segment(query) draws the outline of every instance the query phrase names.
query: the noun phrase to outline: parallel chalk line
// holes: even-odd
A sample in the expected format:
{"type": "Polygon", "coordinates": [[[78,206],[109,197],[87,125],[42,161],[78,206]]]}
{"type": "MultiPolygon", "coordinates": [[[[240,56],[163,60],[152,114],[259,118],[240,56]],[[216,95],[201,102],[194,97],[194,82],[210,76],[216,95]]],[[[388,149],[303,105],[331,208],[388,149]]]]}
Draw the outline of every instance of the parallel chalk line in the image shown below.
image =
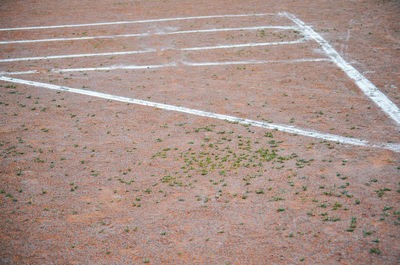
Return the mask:
{"type": "MultiPolygon", "coordinates": [[[[208,66],[238,65],[261,64],[276,64],[280,63],[287,64],[294,63],[317,62],[331,62],[330,58],[302,58],[304,59],[282,60],[260,60],[238,61],[214,62],[193,62],[181,61],[177,64],[178,63],[173,63],[157,65],[115,65],[98,67],[76,68],[54,69],[47,70],[50,72],[55,73],[76,72],[99,71],[127,70],[134,70],[151,69],[171,67],[176,67],[180,65],[195,67],[208,66]]],[[[40,73],[40,71],[34,70],[28,70],[30,71],[8,72],[0,72],[1,75],[14,75],[35,74],[40,73]]]]}
{"type": "Polygon", "coordinates": [[[111,56],[124,55],[141,54],[145,53],[156,52],[156,50],[154,49],[147,49],[145,50],[132,51],[116,52],[92,53],[86,54],[81,54],[59,55],[54,55],[48,56],[34,57],[16,58],[0,59],[0,62],[11,62],[24,61],[45,60],[57,59],[76,58],[86,57],[103,56],[111,56]]]}
{"type": "Polygon", "coordinates": [[[0,76],[0,80],[15,83],[38,87],[50,89],[58,91],[64,91],[94,97],[139,105],[153,107],[160,109],[184,113],[190,114],[198,116],[223,120],[243,124],[250,125],[267,129],[274,130],[321,139],[329,141],[358,146],[380,148],[400,152],[400,144],[372,143],[365,140],[346,137],[309,130],[302,129],[287,125],[269,123],[247,119],[221,114],[209,112],[183,107],[165,104],[130,98],[113,95],[94,91],[72,88],[50,84],[26,80],[12,78],[4,76],[0,76]]]}
{"type": "Polygon", "coordinates": [[[58,73],[67,72],[76,72],[95,71],[102,71],[123,70],[133,70],[150,69],[163,68],[168,67],[172,67],[176,66],[175,62],[170,64],[154,65],[116,65],[101,67],[84,68],[56,69],[52,69],[51,72],[60,72],[58,73]]]}
{"type": "Polygon", "coordinates": [[[197,63],[191,62],[187,62],[183,61],[182,64],[189,66],[211,66],[232,65],[237,65],[258,64],[264,64],[285,63],[293,63],[314,62],[328,62],[332,61],[328,58],[301,58],[303,59],[283,60],[260,60],[238,61],[216,62],[201,62],[197,63]]]}
{"type": "Polygon", "coordinates": [[[62,28],[83,27],[94,26],[115,25],[128,24],[143,23],[166,22],[170,21],[191,20],[199,19],[222,18],[233,18],[240,17],[263,16],[274,16],[277,14],[269,13],[257,13],[253,14],[234,14],[220,15],[198,16],[186,17],[164,18],[158,19],[136,20],[121,21],[107,22],[99,22],[95,23],[77,24],[61,25],[39,26],[29,26],[25,27],[7,28],[0,28],[0,31],[7,31],[28,30],[47,29],[62,28]]]}
{"type": "Polygon", "coordinates": [[[19,75],[32,74],[36,74],[41,73],[37,70],[28,70],[26,71],[22,71],[10,72],[12,71],[8,72],[0,72],[0,75],[5,75],[3,74],[12,75],[19,75]]]}
{"type": "MultiPolygon", "coordinates": [[[[157,49],[147,49],[145,50],[132,51],[116,52],[110,52],[98,53],[82,54],[60,55],[34,57],[16,58],[0,59],[0,62],[10,62],[23,61],[46,60],[56,59],[75,58],[85,57],[104,56],[110,56],[127,55],[148,53],[157,52],[157,49]]],[[[303,43],[308,39],[302,38],[294,41],[268,42],[258,43],[247,43],[239,44],[221,45],[201,47],[177,48],[165,48],[159,49],[162,51],[168,50],[189,51],[209,50],[216,49],[221,49],[240,48],[247,47],[270,46],[286,45],[303,43]]]]}
{"type": "Polygon", "coordinates": [[[391,119],[395,121],[398,126],[400,125],[400,109],[384,94],[371,82],[365,77],[357,70],[351,65],[344,60],[339,54],[321,35],[317,33],[309,26],[292,14],[286,13],[288,12],[284,12],[279,14],[288,18],[294,22],[300,29],[304,35],[316,41],[322,48],[325,52],[328,57],[330,57],[333,62],[346,73],[348,77],[355,81],[357,85],[366,96],[367,96],[387,114],[391,119]]]}
{"type": "Polygon", "coordinates": [[[101,39],[108,39],[123,38],[138,37],[161,36],[166,35],[189,34],[199,33],[222,32],[228,31],[255,30],[269,29],[292,30],[296,30],[300,29],[296,26],[255,26],[251,27],[227,28],[216,28],[210,29],[190,30],[181,31],[161,32],[148,33],[150,32],[143,33],[123,34],[116,35],[96,36],[79,37],[61,38],[42,39],[30,40],[22,40],[0,41],[1,45],[10,44],[35,43],[45,42],[68,41],[84,40],[101,39]]]}
{"type": "Polygon", "coordinates": [[[250,43],[238,44],[224,45],[210,46],[202,47],[182,48],[178,50],[187,51],[208,50],[215,49],[225,49],[236,48],[251,47],[266,46],[270,46],[287,45],[304,43],[308,39],[306,38],[303,38],[293,41],[270,42],[262,43],[250,43]]]}

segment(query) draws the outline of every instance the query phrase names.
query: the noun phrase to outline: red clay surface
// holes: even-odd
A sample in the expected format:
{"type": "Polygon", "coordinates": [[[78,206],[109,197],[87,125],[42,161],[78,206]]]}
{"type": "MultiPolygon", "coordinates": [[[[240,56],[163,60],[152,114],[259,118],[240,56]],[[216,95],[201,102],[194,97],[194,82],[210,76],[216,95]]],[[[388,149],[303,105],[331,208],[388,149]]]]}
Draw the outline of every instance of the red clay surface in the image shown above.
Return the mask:
{"type": "MultiPolygon", "coordinates": [[[[398,264],[400,260],[400,154],[382,149],[358,147],[185,114],[28,86],[0,82],[0,264],[352,264],[398,264]]],[[[96,91],[257,120],[261,120],[382,143],[400,143],[399,126],[375,105],[340,69],[330,62],[279,63],[214,66],[187,66],[183,62],[218,62],[260,60],[286,60],[327,57],[315,41],[286,45],[182,52],[181,48],[260,42],[294,41],[304,37],[294,30],[260,30],[92,40],[0,45],[1,59],[10,58],[155,49],[154,53],[129,55],[0,63],[0,71],[39,70],[37,74],[14,76],[22,79],[96,91]],[[96,67],[116,65],[153,65],[175,63],[174,67],[139,70],[87,71],[62,73],[48,71],[54,69],[96,67]]],[[[395,1],[227,1],[94,1],[83,4],[79,1],[3,1],[0,5],[0,28],[226,14],[271,13],[290,11],[320,34],[349,62],[362,73],[395,103],[399,106],[400,68],[400,4],[395,1]]],[[[174,31],[198,29],[245,27],[265,25],[293,26],[293,22],[278,16],[209,19],[76,28],[0,32],[0,41],[174,31]]]]}

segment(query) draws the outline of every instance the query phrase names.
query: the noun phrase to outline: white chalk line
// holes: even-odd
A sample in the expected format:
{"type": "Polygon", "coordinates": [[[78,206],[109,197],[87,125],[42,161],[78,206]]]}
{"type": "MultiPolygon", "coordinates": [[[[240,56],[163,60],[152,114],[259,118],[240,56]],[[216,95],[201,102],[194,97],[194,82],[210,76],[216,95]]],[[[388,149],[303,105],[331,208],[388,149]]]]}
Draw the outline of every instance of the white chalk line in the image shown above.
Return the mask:
{"type": "Polygon", "coordinates": [[[314,62],[328,62],[332,61],[328,58],[301,58],[303,59],[283,60],[260,60],[238,61],[216,62],[201,62],[197,63],[189,62],[182,61],[183,64],[189,66],[211,66],[232,65],[237,65],[258,64],[263,64],[284,63],[293,63],[314,62]]]}
{"type": "MultiPolygon", "coordinates": [[[[168,67],[176,67],[180,65],[196,67],[205,66],[212,66],[235,65],[264,64],[289,63],[319,62],[328,62],[332,61],[328,58],[301,58],[303,59],[283,60],[258,60],[238,61],[216,62],[193,62],[181,61],[178,63],[173,63],[157,65],[116,65],[97,67],[78,68],[52,69],[47,70],[47,72],[57,73],[74,72],[101,71],[126,70],[131,70],[152,69],[168,67]]],[[[33,74],[37,74],[41,72],[37,70],[27,70],[29,71],[5,72],[0,72],[0,75],[16,75],[33,74]]]]}
{"type": "Polygon", "coordinates": [[[306,38],[303,38],[293,41],[270,42],[264,43],[250,43],[238,44],[224,45],[210,46],[202,47],[182,48],[178,50],[187,51],[208,50],[215,49],[221,49],[240,48],[251,47],[266,46],[270,46],[287,45],[304,43],[308,39],[306,38]]]}
{"type": "Polygon", "coordinates": [[[22,75],[33,74],[37,74],[41,72],[37,70],[28,70],[26,71],[22,71],[8,72],[6,71],[0,72],[0,75],[5,75],[3,74],[12,75],[22,75]]]}
{"type": "MultiPolygon", "coordinates": [[[[14,58],[0,59],[0,62],[10,62],[23,61],[46,60],[56,59],[75,58],[83,57],[104,56],[110,56],[127,55],[148,53],[157,52],[157,49],[148,49],[144,50],[133,51],[115,52],[95,53],[87,54],[82,54],[62,55],[46,56],[36,57],[14,58]]],[[[294,41],[271,42],[255,43],[232,44],[230,45],[221,45],[201,47],[177,48],[165,48],[159,49],[162,51],[168,50],[191,51],[207,50],[218,49],[243,48],[247,47],[270,46],[287,45],[304,43],[308,39],[302,38],[294,41]]]]}
{"type": "Polygon", "coordinates": [[[164,18],[158,19],[136,20],[119,21],[105,22],[90,23],[82,24],[72,24],[60,25],[38,26],[28,26],[24,27],[6,28],[0,28],[0,31],[8,31],[27,30],[50,29],[61,28],[84,27],[94,26],[115,25],[128,24],[143,23],[166,22],[170,21],[191,20],[199,19],[222,18],[233,18],[240,17],[263,16],[276,16],[276,14],[270,13],[258,13],[254,14],[236,14],[218,15],[198,16],[186,17],[164,18]]]}
{"type": "Polygon", "coordinates": [[[400,109],[384,94],[371,82],[365,77],[357,70],[353,66],[346,62],[332,46],[319,34],[314,31],[311,27],[307,25],[302,21],[293,15],[285,12],[279,14],[288,18],[294,22],[300,29],[304,35],[316,41],[323,49],[328,57],[330,57],[334,63],[346,73],[348,77],[355,81],[357,85],[365,95],[371,99],[377,105],[393,120],[394,120],[399,127],[400,123],[400,109]]]}
{"type": "Polygon", "coordinates": [[[217,32],[249,30],[275,29],[286,30],[298,30],[298,26],[255,26],[253,27],[226,28],[214,28],[210,29],[190,30],[181,31],[161,32],[157,32],[151,33],[147,32],[145,33],[123,34],[116,35],[96,36],[77,37],[63,38],[40,39],[32,40],[22,40],[0,41],[1,45],[10,44],[35,43],[45,42],[68,41],[84,40],[103,39],[127,38],[132,37],[146,37],[153,36],[172,35],[183,34],[204,33],[217,32]]]}
{"type": "MultiPolygon", "coordinates": [[[[100,67],[75,68],[57,69],[51,69],[45,70],[46,72],[51,73],[75,72],[96,71],[101,71],[124,70],[136,70],[153,69],[170,67],[174,67],[177,65],[174,63],[169,63],[171,64],[151,65],[115,65],[100,67]]],[[[0,72],[0,75],[17,75],[34,74],[38,74],[44,71],[34,70],[28,70],[28,71],[6,72],[0,72]]]]}
{"type": "Polygon", "coordinates": [[[0,62],[11,62],[24,61],[45,60],[57,59],[76,58],[84,57],[105,56],[112,56],[125,55],[140,54],[154,52],[157,50],[153,49],[147,49],[145,50],[130,51],[118,52],[111,52],[97,53],[81,54],[61,55],[47,56],[35,57],[15,58],[0,59],[0,62]]]}
{"type": "Polygon", "coordinates": [[[58,91],[63,91],[94,97],[139,105],[153,107],[160,109],[184,113],[204,117],[222,120],[269,129],[320,139],[344,144],[385,149],[397,152],[400,152],[400,144],[376,143],[371,143],[366,140],[345,137],[331,134],[323,133],[312,130],[308,130],[297,128],[293,126],[279,124],[269,123],[220,114],[199,110],[183,107],[153,102],[137,99],[119,96],[93,91],[67,87],[32,81],[12,78],[4,76],[0,76],[0,80],[20,84],[50,89],[58,91]]]}
{"type": "Polygon", "coordinates": [[[174,67],[177,65],[174,63],[169,63],[171,64],[151,65],[116,65],[101,67],[82,68],[58,69],[52,69],[51,72],[56,72],[60,73],[67,72],[76,72],[97,71],[102,71],[123,70],[135,70],[148,69],[152,69],[170,67],[174,67]]]}

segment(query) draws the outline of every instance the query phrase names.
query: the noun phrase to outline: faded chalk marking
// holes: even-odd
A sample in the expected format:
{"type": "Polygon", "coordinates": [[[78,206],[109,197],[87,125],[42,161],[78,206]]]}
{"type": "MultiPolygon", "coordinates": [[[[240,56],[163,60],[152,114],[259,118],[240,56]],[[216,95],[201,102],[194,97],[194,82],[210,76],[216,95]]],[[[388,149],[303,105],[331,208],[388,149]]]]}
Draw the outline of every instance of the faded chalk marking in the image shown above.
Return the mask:
{"type": "Polygon", "coordinates": [[[215,46],[201,47],[183,48],[179,50],[188,51],[206,50],[215,49],[220,49],[239,48],[248,47],[267,46],[287,45],[303,43],[306,41],[306,38],[302,38],[294,41],[270,42],[266,43],[249,43],[241,44],[221,45],[215,46]]]}
{"type": "MultiPolygon", "coordinates": [[[[146,50],[131,51],[119,52],[111,52],[101,53],[83,54],[61,55],[50,56],[34,57],[16,58],[0,59],[0,62],[11,62],[22,61],[45,60],[57,59],[74,58],[85,57],[104,56],[108,56],[127,55],[149,53],[158,51],[155,49],[148,49],[146,50]]],[[[273,42],[255,43],[248,43],[240,44],[222,45],[202,47],[177,48],[165,48],[161,49],[162,51],[167,50],[190,51],[206,50],[217,49],[221,49],[238,48],[247,47],[270,46],[286,45],[303,43],[307,40],[304,38],[298,40],[292,41],[273,42]]]]}
{"type": "Polygon", "coordinates": [[[81,54],[61,55],[48,56],[36,57],[14,58],[2,59],[0,59],[0,62],[10,62],[23,61],[44,60],[58,59],[73,58],[87,57],[102,56],[110,56],[125,55],[140,54],[153,52],[157,51],[154,49],[149,49],[145,50],[134,51],[116,52],[96,53],[85,54],[81,54]]]}
{"type": "Polygon", "coordinates": [[[52,69],[51,72],[61,72],[59,73],[66,72],[76,72],[83,71],[81,72],[88,71],[101,71],[122,70],[133,70],[148,69],[152,69],[168,67],[173,67],[177,65],[173,62],[172,64],[152,65],[114,65],[106,67],[102,67],[82,68],[60,69],[52,69]]]}
{"type": "MultiPolygon", "coordinates": [[[[182,61],[178,63],[182,64],[181,65],[197,67],[195,66],[211,66],[234,65],[262,64],[290,63],[316,62],[328,62],[332,61],[328,58],[304,58],[306,59],[282,60],[265,60],[257,61],[259,60],[239,61],[215,62],[201,62],[199,63],[182,61]]],[[[65,72],[75,72],[98,71],[126,70],[154,69],[157,68],[171,67],[175,67],[179,65],[175,63],[169,63],[171,64],[151,65],[115,65],[98,67],[78,68],[52,69],[48,70],[48,72],[64,73],[65,72]]],[[[32,71],[10,72],[0,72],[1,75],[15,75],[32,74],[39,73],[39,71],[33,70],[32,71]]]]}
{"type": "Polygon", "coordinates": [[[28,30],[51,29],[60,28],[84,27],[93,26],[116,25],[127,24],[143,23],[166,22],[171,21],[190,20],[199,19],[222,18],[233,18],[240,17],[263,16],[273,16],[277,14],[269,13],[260,13],[258,14],[236,14],[220,15],[198,16],[186,17],[164,18],[158,19],[136,20],[121,21],[107,22],[89,23],[83,24],[56,25],[44,26],[29,26],[25,27],[7,28],[0,28],[0,31],[7,31],[28,30]]]}
{"type": "Polygon", "coordinates": [[[3,74],[12,75],[17,75],[32,74],[36,74],[40,73],[39,71],[35,70],[30,70],[26,71],[17,71],[13,72],[9,71],[11,72],[3,71],[5,72],[0,72],[0,75],[5,75],[3,74]]]}
{"type": "Polygon", "coordinates": [[[344,144],[359,146],[379,148],[400,152],[400,144],[372,143],[365,140],[345,137],[336,135],[323,133],[311,130],[302,129],[287,125],[269,123],[247,119],[221,114],[209,112],[183,107],[159,103],[137,99],[118,96],[94,91],[72,88],[50,84],[26,80],[18,79],[2,76],[0,76],[0,80],[15,83],[50,89],[60,91],[64,91],[82,95],[90,96],[109,100],[113,100],[121,102],[130,103],[145,106],[154,107],[160,109],[184,113],[204,117],[223,120],[231,122],[254,126],[272,130],[276,130],[289,133],[311,137],[344,144]]]}
{"type": "Polygon", "coordinates": [[[187,34],[200,33],[221,32],[230,31],[253,30],[271,29],[290,30],[296,30],[300,29],[296,26],[256,26],[252,27],[228,28],[217,28],[209,29],[191,30],[179,31],[163,32],[145,33],[123,34],[116,35],[98,36],[77,37],[63,38],[40,39],[32,40],[18,40],[4,41],[0,41],[0,44],[11,44],[34,43],[46,42],[67,41],[85,40],[100,39],[110,39],[121,38],[138,37],[159,36],[166,35],[187,34]]]}
{"type": "Polygon", "coordinates": [[[332,61],[328,58],[312,58],[306,59],[308,58],[302,58],[304,59],[283,60],[261,60],[237,61],[217,62],[202,62],[198,63],[188,62],[181,62],[185,65],[192,66],[212,66],[231,65],[237,65],[258,64],[263,64],[284,63],[293,63],[314,62],[328,62],[332,61]]]}
{"type": "Polygon", "coordinates": [[[322,47],[326,54],[326,55],[330,57],[333,62],[347,74],[347,76],[354,80],[357,85],[366,96],[367,96],[377,105],[390,117],[400,126],[400,109],[384,94],[371,82],[366,78],[357,70],[353,66],[346,62],[328,42],[320,35],[314,31],[311,27],[307,25],[302,21],[293,15],[285,12],[279,14],[288,18],[298,25],[300,29],[304,35],[315,40],[322,47]]]}
{"type": "Polygon", "coordinates": [[[140,33],[136,34],[125,34],[119,35],[99,36],[78,37],[64,38],[58,38],[46,39],[28,40],[24,40],[4,41],[0,41],[0,44],[4,45],[5,44],[12,44],[33,43],[47,42],[66,41],[84,40],[101,39],[112,39],[116,38],[133,37],[139,37],[150,36],[150,34],[148,33],[140,33]]]}

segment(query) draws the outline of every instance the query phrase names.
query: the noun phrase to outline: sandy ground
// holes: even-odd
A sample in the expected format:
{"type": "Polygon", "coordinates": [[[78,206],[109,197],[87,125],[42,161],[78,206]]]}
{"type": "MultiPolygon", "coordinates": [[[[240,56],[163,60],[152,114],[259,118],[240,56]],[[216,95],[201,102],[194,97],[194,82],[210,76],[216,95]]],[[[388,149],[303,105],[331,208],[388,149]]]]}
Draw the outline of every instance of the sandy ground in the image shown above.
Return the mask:
{"type": "MultiPolygon", "coordinates": [[[[214,119],[1,81],[0,86],[0,264],[368,264],[398,264],[400,260],[400,193],[400,154],[380,148],[354,146],[214,119]]],[[[306,40],[295,44],[193,51],[184,48],[268,42],[291,42],[300,40],[305,36],[293,29],[256,30],[32,43],[0,44],[0,59],[155,49],[153,53],[8,62],[0,62],[0,71],[37,71],[37,73],[14,76],[22,79],[128,97],[312,130],[379,143],[400,143],[399,126],[370,99],[334,64],[326,61],[292,63],[298,59],[328,58],[316,41],[306,40]],[[114,65],[160,65],[174,63],[174,67],[134,70],[51,72],[55,69],[99,67],[114,65]],[[184,63],[225,62],[266,60],[274,63],[206,66],[190,66],[184,63]]],[[[373,83],[395,104],[400,105],[400,5],[397,1],[201,1],[102,1],[2,1],[0,5],[0,28],[231,14],[272,13],[262,17],[215,18],[133,24],[34,30],[0,31],[0,41],[25,40],[182,31],[197,29],[269,26],[294,26],[291,21],[275,14],[286,11],[294,14],[324,37],[342,57],[373,83]]]]}

